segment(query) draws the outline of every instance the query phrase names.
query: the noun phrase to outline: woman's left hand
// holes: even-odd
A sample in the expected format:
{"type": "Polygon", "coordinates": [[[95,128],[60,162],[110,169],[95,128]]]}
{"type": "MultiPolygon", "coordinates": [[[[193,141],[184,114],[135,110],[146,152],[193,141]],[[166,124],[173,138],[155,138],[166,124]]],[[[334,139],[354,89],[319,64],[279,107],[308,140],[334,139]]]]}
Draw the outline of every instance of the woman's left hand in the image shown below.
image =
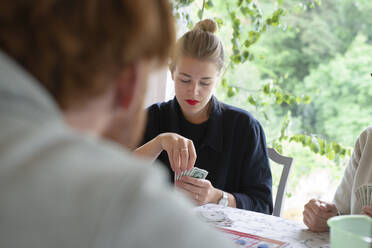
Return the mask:
{"type": "Polygon", "coordinates": [[[192,177],[186,176],[182,176],[179,180],[175,181],[175,185],[186,193],[192,199],[199,205],[203,205],[209,203],[215,203],[218,201],[219,195],[219,190],[213,187],[210,181],[205,179],[197,179],[192,177]]]}
{"type": "Polygon", "coordinates": [[[364,206],[362,209],[362,214],[364,214],[372,218],[372,206],[364,206]]]}

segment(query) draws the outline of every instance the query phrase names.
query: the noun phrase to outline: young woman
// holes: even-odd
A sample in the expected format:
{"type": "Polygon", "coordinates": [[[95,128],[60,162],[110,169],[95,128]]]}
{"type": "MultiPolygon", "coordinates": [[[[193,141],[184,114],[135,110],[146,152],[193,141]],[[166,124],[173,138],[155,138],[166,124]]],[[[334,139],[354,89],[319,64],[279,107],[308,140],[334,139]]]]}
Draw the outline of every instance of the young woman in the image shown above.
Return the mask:
{"type": "Polygon", "coordinates": [[[224,62],[224,53],[222,43],[214,33],[217,27],[214,21],[208,19],[197,23],[194,29],[183,35],[177,42],[175,54],[172,58],[170,68],[175,85],[175,98],[171,101],[155,104],[148,108],[148,116],[146,132],[142,146],[134,152],[158,159],[164,163],[169,170],[171,180],[174,181],[174,174],[179,174],[183,171],[191,169],[194,165],[209,172],[207,179],[197,179],[185,176],[175,182],[176,186],[185,192],[199,204],[214,203],[271,214],[273,208],[272,203],[272,179],[269,164],[264,131],[258,121],[247,111],[219,102],[213,94],[224,62]]]}

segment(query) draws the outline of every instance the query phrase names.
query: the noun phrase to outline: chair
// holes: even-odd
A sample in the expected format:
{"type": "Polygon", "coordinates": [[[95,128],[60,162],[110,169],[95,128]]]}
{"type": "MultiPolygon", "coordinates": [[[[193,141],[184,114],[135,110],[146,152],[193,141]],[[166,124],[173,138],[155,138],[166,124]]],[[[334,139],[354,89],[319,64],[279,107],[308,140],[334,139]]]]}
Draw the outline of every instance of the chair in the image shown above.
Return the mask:
{"type": "Polygon", "coordinates": [[[286,188],[293,160],[294,159],[290,157],[286,157],[278,153],[275,149],[271,148],[268,148],[268,154],[270,159],[276,163],[279,164],[283,165],[283,168],[278,188],[274,205],[273,215],[279,217],[280,217],[282,212],[283,206],[283,202],[284,196],[286,192],[286,188]]]}

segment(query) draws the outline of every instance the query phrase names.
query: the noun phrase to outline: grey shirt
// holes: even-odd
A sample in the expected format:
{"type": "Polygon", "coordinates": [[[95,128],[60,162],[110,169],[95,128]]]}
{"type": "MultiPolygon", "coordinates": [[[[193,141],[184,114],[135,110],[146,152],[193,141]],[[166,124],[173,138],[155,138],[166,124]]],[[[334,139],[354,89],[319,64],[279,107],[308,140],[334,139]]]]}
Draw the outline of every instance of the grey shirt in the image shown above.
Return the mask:
{"type": "Polygon", "coordinates": [[[164,172],[158,165],[151,164],[147,161],[134,158],[131,154],[115,144],[96,137],[84,135],[71,129],[64,124],[61,113],[53,99],[31,76],[4,54],[0,52],[0,247],[26,247],[30,248],[59,247],[177,247],[231,247],[233,243],[221,237],[224,236],[198,220],[195,215],[190,202],[174,191],[172,187],[166,183],[164,172]]]}

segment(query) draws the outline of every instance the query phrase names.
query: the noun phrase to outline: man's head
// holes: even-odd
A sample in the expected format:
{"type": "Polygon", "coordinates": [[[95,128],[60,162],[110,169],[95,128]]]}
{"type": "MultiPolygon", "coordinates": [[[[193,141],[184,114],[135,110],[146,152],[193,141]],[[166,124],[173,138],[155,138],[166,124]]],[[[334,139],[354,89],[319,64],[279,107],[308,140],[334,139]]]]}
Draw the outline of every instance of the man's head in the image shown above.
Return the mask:
{"type": "MultiPolygon", "coordinates": [[[[127,119],[126,125],[133,125],[137,127],[122,126],[123,133],[127,130],[136,136],[142,127],[142,123],[134,123],[141,120],[141,111],[148,72],[152,71],[154,64],[159,65],[165,63],[174,42],[174,26],[168,0],[78,0],[2,0],[0,7],[0,48],[10,55],[42,84],[54,98],[64,112],[83,112],[88,109],[94,115],[94,106],[98,105],[97,109],[102,108],[105,113],[105,121],[97,120],[112,128],[117,125],[118,117],[127,119]],[[107,123],[109,119],[117,123],[107,123]],[[106,113],[110,104],[110,113],[106,113]]],[[[126,141],[120,140],[125,146],[131,146],[134,141],[126,141]]],[[[133,140],[139,139],[132,136],[133,140]]]]}

